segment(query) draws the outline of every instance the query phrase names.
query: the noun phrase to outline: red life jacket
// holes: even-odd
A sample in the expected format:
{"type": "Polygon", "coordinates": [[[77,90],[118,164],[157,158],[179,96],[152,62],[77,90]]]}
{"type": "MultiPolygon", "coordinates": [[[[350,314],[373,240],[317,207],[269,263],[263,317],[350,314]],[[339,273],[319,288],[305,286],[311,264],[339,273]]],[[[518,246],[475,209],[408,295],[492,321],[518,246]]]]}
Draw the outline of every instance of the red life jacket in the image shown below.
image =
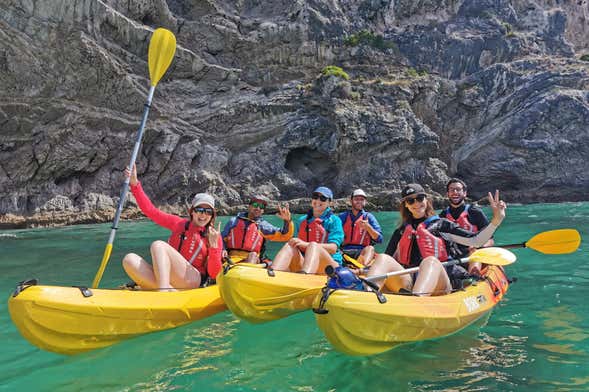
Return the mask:
{"type": "Polygon", "coordinates": [[[441,261],[444,261],[448,259],[448,254],[445,241],[443,239],[432,234],[427,228],[433,221],[440,219],[438,216],[433,216],[420,223],[415,230],[411,225],[407,224],[405,227],[400,240],[397,246],[399,251],[399,263],[408,266],[411,264],[411,248],[413,241],[415,237],[421,257],[423,259],[429,256],[434,256],[441,261]]]}
{"type": "Polygon", "coordinates": [[[240,217],[237,218],[237,223],[230,231],[228,235],[225,239],[227,248],[229,250],[244,250],[244,251],[260,253],[264,240],[264,238],[258,229],[258,225],[254,221],[240,217]]]}
{"type": "MultiPolygon", "coordinates": [[[[350,210],[347,214],[346,219],[343,225],[344,237],[343,241],[342,246],[349,245],[355,245],[368,246],[371,242],[371,238],[367,231],[361,228],[356,229],[356,225],[353,219],[350,210]]],[[[356,219],[366,219],[368,213],[364,212],[356,219]]]]}
{"type": "Polygon", "coordinates": [[[450,206],[445,211],[445,217],[452,222],[454,222],[464,229],[471,232],[476,233],[479,231],[478,227],[472,224],[468,219],[468,211],[470,207],[470,204],[466,204],[464,210],[457,219],[454,219],[450,212],[450,206]]]}
{"type": "Polygon", "coordinates": [[[310,218],[308,215],[307,218],[303,220],[299,227],[298,235],[297,236],[304,241],[309,242],[326,243],[328,237],[328,233],[326,229],[322,226],[323,220],[316,217],[310,224],[309,222],[310,218]]]}
{"type": "Polygon", "coordinates": [[[203,239],[204,228],[194,225],[189,221],[181,222],[172,233],[167,242],[173,247],[191,264],[204,276],[206,276],[206,261],[208,254],[208,247],[204,237],[203,239]]]}

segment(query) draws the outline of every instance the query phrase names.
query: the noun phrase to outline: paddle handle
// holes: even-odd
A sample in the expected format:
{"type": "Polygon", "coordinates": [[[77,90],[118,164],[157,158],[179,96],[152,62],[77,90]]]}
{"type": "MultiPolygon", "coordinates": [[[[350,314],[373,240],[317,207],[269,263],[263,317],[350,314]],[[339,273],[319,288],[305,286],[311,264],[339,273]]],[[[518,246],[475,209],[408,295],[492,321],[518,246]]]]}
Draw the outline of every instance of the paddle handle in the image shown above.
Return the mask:
{"type": "MultiPolygon", "coordinates": [[[[129,191],[130,177],[126,177],[122,187],[118,205],[114,218],[109,237],[105,250],[101,264],[96,274],[92,284],[92,288],[97,288],[99,284],[107,264],[109,260],[118,227],[119,220],[129,191]]],[[[131,172],[134,166],[139,152],[145,127],[152,101],[155,89],[155,86],[151,86],[148,95],[147,101],[145,105],[141,122],[138,130],[134,147],[128,168],[131,172]]]]}

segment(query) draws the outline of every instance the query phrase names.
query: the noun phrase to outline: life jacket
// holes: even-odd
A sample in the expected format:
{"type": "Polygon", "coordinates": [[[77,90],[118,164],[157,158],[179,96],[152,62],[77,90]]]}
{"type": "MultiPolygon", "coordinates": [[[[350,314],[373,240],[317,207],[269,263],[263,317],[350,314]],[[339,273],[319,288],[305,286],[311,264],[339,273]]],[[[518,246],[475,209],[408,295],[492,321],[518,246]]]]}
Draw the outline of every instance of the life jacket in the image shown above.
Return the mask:
{"type": "MultiPolygon", "coordinates": [[[[343,225],[344,237],[343,241],[342,246],[349,245],[355,245],[368,246],[371,242],[371,238],[367,231],[361,228],[356,229],[355,221],[352,216],[351,212],[348,212],[345,220],[343,225]]],[[[366,219],[368,213],[364,212],[356,219],[366,219]]]]}
{"type": "Polygon", "coordinates": [[[200,272],[202,276],[206,276],[206,259],[208,255],[208,248],[204,238],[203,237],[203,229],[194,225],[192,225],[190,221],[180,222],[167,241],[173,247],[192,265],[200,272]]]}
{"type": "Polygon", "coordinates": [[[226,239],[226,245],[228,250],[244,250],[244,251],[260,253],[263,245],[264,239],[258,228],[257,222],[238,216],[237,223],[230,231],[226,239]]]}
{"type": "MultiPolygon", "coordinates": [[[[307,242],[326,243],[328,237],[328,233],[326,229],[322,226],[323,220],[319,218],[315,218],[310,224],[309,221],[312,217],[312,214],[307,214],[307,217],[301,222],[297,237],[307,242]]],[[[331,215],[331,212],[327,217],[328,219],[331,215]]]]}
{"type": "Polygon", "coordinates": [[[448,259],[448,253],[445,241],[441,238],[436,236],[429,231],[428,228],[430,224],[441,218],[438,216],[433,216],[420,223],[415,230],[410,224],[405,225],[404,230],[398,244],[399,256],[398,262],[406,266],[411,266],[411,248],[415,237],[422,260],[423,259],[429,256],[434,256],[441,261],[444,261],[448,259]]]}
{"type": "Polygon", "coordinates": [[[462,228],[473,233],[477,233],[479,230],[477,226],[472,224],[468,219],[468,211],[470,207],[470,204],[466,204],[464,210],[456,220],[450,213],[450,207],[446,208],[444,212],[445,218],[457,224],[462,228]]]}

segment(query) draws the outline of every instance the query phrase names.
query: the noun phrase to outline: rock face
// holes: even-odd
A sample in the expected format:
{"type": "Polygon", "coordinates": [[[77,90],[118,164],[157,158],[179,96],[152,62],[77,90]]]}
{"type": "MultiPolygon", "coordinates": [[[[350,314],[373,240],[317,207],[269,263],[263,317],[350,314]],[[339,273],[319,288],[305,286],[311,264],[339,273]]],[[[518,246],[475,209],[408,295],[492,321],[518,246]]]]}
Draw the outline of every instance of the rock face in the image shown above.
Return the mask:
{"type": "MultiPolygon", "coordinates": [[[[392,208],[403,183],[420,182],[434,193],[442,193],[449,176],[465,178],[475,199],[495,188],[503,189],[506,200],[521,202],[584,200],[589,189],[589,121],[588,64],[577,58],[588,50],[587,2],[480,0],[253,1],[135,0],[53,0],[49,3],[30,0],[3,0],[0,5],[0,227],[111,220],[118,201],[124,168],[128,163],[148,90],[147,49],[152,28],[163,26],[175,32],[179,45],[173,64],[157,87],[138,161],[139,176],[154,202],[180,213],[193,193],[207,191],[215,195],[224,213],[234,212],[253,193],[264,193],[276,200],[303,198],[318,184],[330,185],[338,197],[346,197],[354,186],[369,191],[374,208],[392,208]],[[340,66],[345,73],[320,73],[328,64],[340,66]]],[[[295,204],[304,210],[305,201],[295,204]]]]}

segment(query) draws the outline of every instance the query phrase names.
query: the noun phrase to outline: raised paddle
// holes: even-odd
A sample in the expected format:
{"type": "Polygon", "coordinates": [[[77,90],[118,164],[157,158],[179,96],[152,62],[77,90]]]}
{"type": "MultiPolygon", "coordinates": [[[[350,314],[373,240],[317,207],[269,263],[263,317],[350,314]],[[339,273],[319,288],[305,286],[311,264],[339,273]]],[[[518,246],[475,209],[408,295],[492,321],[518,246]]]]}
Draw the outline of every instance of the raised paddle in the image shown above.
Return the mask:
{"type": "MultiPolygon", "coordinates": [[[[472,262],[478,262],[490,265],[504,266],[512,264],[516,261],[516,256],[508,250],[497,247],[488,247],[475,250],[470,256],[464,258],[451,260],[441,263],[442,265],[447,266],[472,262]]],[[[374,276],[366,277],[365,280],[372,281],[383,279],[393,276],[415,273],[419,271],[419,266],[402,270],[390,272],[386,274],[374,276]]]]}
{"type": "Polygon", "coordinates": [[[577,250],[581,241],[580,233],[574,229],[558,229],[540,233],[523,243],[503,245],[499,245],[497,246],[505,249],[518,248],[529,248],[544,254],[564,254],[571,253],[577,250]]]}
{"type": "MultiPolygon", "coordinates": [[[[173,33],[163,28],[159,28],[154,31],[149,43],[148,56],[148,63],[151,86],[148,94],[147,101],[144,107],[143,116],[137,134],[136,140],[128,168],[132,170],[136,160],[140,147],[145,126],[154,93],[156,86],[167,70],[173,59],[176,49],[176,39],[173,33]]],[[[92,285],[93,288],[97,288],[99,284],[111,254],[118,224],[125,200],[128,193],[130,178],[126,177],[122,188],[118,206],[114,219],[107,245],[106,245],[101,264],[97,272],[92,285]]]]}

